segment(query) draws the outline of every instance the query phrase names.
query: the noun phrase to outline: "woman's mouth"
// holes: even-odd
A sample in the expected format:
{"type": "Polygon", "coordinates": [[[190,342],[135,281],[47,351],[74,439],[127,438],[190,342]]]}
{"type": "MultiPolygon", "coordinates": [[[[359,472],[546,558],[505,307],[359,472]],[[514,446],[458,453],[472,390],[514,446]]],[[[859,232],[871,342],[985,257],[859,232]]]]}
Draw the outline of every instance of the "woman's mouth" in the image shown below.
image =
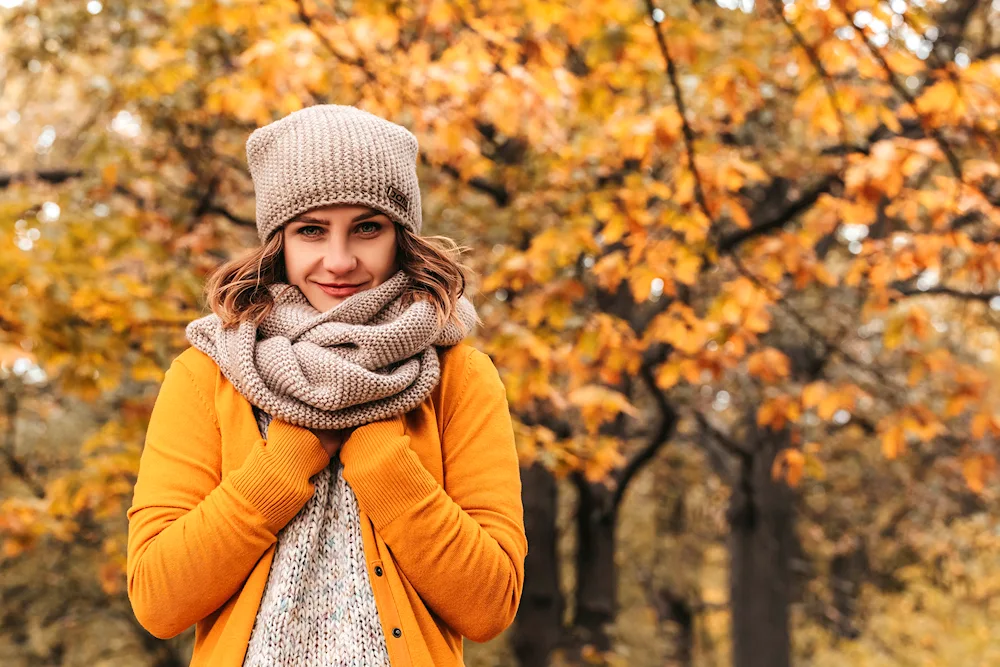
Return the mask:
{"type": "Polygon", "coordinates": [[[340,298],[349,296],[360,290],[363,284],[355,285],[326,285],[318,283],[317,284],[327,295],[334,297],[340,297],[340,298]]]}

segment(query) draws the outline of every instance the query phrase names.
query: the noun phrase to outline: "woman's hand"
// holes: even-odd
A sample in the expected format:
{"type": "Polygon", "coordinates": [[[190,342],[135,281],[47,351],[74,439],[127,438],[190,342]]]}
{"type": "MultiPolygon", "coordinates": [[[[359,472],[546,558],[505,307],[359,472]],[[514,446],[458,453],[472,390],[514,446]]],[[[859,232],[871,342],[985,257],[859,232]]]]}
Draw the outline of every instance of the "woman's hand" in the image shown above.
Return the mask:
{"type": "Polygon", "coordinates": [[[343,444],[349,435],[351,429],[310,429],[320,440],[322,446],[331,458],[338,454],[343,444]]]}

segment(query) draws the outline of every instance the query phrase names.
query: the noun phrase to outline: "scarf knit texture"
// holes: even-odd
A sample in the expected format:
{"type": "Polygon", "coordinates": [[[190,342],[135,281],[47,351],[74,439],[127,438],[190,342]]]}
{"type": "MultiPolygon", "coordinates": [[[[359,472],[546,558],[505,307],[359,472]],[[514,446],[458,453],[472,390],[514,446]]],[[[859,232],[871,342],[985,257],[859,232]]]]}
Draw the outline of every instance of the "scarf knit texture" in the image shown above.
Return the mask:
{"type": "MultiPolygon", "coordinates": [[[[224,329],[215,314],[191,322],[186,329],[188,341],[214,359],[228,380],[251,404],[263,438],[274,418],[311,429],[344,429],[402,414],[421,403],[441,379],[436,347],[458,344],[475,325],[475,307],[463,296],[455,307],[461,326],[451,321],[439,326],[435,308],[427,301],[402,302],[412,282],[401,270],[381,285],[353,295],[324,313],[314,308],[297,287],[285,284],[268,285],[275,305],[258,327],[245,321],[234,329],[224,329]]],[[[279,533],[275,554],[243,664],[247,667],[270,665],[308,667],[323,665],[381,667],[390,663],[363,552],[356,495],[344,479],[339,457],[332,457],[330,465],[310,479],[316,490],[308,502],[279,533]]]]}

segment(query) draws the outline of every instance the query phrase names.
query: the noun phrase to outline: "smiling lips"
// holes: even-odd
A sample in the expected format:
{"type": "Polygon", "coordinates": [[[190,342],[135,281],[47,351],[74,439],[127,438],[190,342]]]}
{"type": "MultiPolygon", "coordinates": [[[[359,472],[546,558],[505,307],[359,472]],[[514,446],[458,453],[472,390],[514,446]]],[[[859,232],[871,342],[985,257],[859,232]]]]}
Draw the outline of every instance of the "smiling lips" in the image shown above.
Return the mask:
{"type": "Polygon", "coordinates": [[[356,285],[344,284],[328,284],[315,283],[327,294],[334,297],[346,297],[360,290],[361,284],[356,285]]]}

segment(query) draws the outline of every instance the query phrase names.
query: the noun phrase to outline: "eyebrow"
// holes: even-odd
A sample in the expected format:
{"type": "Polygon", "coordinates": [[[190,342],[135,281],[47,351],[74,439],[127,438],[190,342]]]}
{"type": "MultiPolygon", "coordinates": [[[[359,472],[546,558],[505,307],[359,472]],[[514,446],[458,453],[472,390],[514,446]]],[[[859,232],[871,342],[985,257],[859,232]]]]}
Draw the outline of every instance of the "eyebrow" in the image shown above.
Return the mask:
{"type": "MultiPolygon", "coordinates": [[[[307,214],[303,214],[295,217],[291,222],[306,222],[315,224],[328,225],[329,221],[313,217],[307,214]]],[[[368,210],[358,215],[351,219],[350,223],[358,222],[362,220],[384,214],[382,212],[374,209],[368,209],[368,210]]]]}

